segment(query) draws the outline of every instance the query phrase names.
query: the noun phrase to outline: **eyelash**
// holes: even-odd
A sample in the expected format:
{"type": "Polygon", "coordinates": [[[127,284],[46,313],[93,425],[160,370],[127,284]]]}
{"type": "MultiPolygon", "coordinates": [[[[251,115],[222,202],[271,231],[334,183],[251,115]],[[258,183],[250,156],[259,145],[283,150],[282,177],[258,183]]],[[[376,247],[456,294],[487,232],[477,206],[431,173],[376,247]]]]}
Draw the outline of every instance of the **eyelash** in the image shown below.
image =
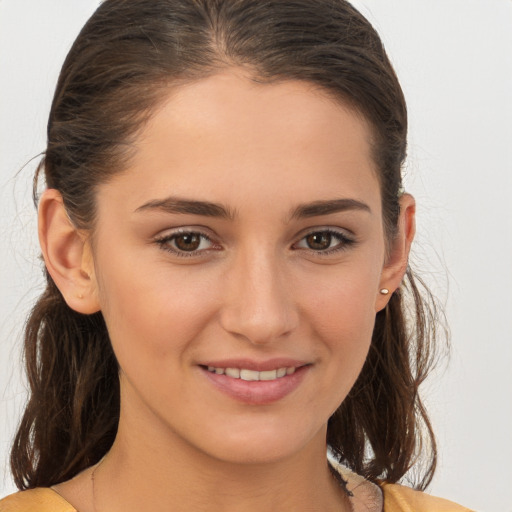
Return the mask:
{"type": "MultiPolygon", "coordinates": [[[[313,253],[317,256],[324,257],[343,251],[356,244],[356,241],[340,231],[326,228],[327,229],[319,229],[311,231],[302,236],[299,241],[293,245],[293,250],[305,250],[313,253]],[[323,250],[316,250],[305,247],[295,247],[296,245],[312,235],[320,235],[325,234],[338,240],[338,243],[334,247],[323,250]]],[[[212,250],[212,246],[206,249],[187,251],[174,248],[169,244],[181,236],[197,236],[201,239],[200,244],[204,241],[210,242],[212,245],[216,245],[211,238],[203,233],[197,231],[187,230],[180,230],[180,231],[155,239],[155,243],[163,250],[169,252],[175,256],[184,258],[191,257],[199,257],[212,250]]]]}
{"type": "Polygon", "coordinates": [[[154,240],[159,245],[161,249],[170,253],[176,256],[185,258],[202,256],[205,251],[211,250],[211,248],[191,251],[186,251],[171,247],[170,244],[178,238],[189,235],[190,236],[197,236],[201,239],[201,243],[207,241],[214,245],[214,243],[210,237],[201,232],[190,230],[181,230],[154,240]]]}
{"type": "Polygon", "coordinates": [[[313,252],[317,256],[323,257],[332,255],[345,250],[356,244],[356,240],[347,236],[345,233],[333,229],[326,228],[322,229],[318,229],[308,232],[300,239],[298,243],[313,235],[326,234],[338,240],[338,243],[334,247],[323,250],[316,250],[309,248],[298,248],[295,250],[305,250],[313,252]]]}

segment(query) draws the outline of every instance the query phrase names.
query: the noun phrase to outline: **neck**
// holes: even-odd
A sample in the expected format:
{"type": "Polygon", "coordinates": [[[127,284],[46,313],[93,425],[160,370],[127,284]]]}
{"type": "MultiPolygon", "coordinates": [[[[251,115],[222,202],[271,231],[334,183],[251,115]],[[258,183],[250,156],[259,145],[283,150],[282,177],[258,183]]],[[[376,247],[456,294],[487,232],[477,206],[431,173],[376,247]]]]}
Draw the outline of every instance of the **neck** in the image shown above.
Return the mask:
{"type": "Polygon", "coordinates": [[[263,463],[236,463],[219,460],[198,452],[189,445],[166,441],[152,435],[150,439],[145,439],[120,425],[118,436],[111,450],[95,474],[96,512],[155,510],[226,512],[253,512],[264,510],[292,510],[296,511],[319,510],[336,512],[350,510],[346,495],[334,480],[327,466],[325,451],[325,433],[321,432],[301,452],[290,457],[263,463]]]}

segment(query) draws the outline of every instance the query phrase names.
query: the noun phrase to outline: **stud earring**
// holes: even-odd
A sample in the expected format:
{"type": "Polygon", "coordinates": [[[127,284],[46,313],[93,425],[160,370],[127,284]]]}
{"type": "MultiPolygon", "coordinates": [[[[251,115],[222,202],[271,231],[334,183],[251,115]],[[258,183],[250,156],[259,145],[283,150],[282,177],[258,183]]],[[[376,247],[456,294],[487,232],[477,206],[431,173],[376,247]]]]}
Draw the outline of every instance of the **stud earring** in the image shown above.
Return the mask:
{"type": "Polygon", "coordinates": [[[389,293],[389,289],[385,288],[384,288],[380,290],[380,293],[383,295],[388,295],[389,293]]]}

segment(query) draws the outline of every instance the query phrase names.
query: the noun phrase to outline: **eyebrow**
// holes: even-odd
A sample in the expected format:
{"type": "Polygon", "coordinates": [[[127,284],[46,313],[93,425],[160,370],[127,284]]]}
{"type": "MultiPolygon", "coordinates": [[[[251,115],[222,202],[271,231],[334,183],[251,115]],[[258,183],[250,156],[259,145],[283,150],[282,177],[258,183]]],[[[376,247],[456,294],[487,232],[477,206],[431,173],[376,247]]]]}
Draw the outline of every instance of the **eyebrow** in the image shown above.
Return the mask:
{"type": "MultiPolygon", "coordinates": [[[[137,208],[135,212],[151,210],[157,210],[172,214],[188,214],[232,220],[237,216],[234,211],[220,204],[206,201],[192,200],[174,197],[169,197],[164,199],[150,201],[137,208]]],[[[292,212],[289,219],[301,219],[332,214],[340,212],[354,210],[365,211],[371,213],[370,207],[366,204],[360,201],[354,199],[342,198],[344,199],[321,200],[299,205],[292,212]]]]}
{"type": "Polygon", "coordinates": [[[191,200],[173,197],[169,197],[161,200],[153,200],[146,203],[136,209],[135,212],[151,210],[157,210],[172,214],[189,214],[210,217],[224,218],[229,220],[233,220],[235,216],[234,212],[222,205],[206,201],[191,200]]]}
{"type": "Polygon", "coordinates": [[[355,210],[364,211],[371,213],[371,209],[366,203],[353,199],[344,198],[342,199],[324,200],[316,201],[298,206],[292,213],[291,218],[294,219],[300,219],[309,218],[317,216],[327,215],[345,211],[355,210]]]}

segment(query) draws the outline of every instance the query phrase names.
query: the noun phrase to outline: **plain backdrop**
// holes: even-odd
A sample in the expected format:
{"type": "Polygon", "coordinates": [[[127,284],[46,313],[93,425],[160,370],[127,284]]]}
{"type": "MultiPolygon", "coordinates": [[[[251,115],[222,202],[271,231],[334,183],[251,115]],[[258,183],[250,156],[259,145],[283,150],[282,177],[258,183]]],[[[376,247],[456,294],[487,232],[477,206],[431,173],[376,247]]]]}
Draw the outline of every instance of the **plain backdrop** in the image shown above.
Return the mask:
{"type": "MultiPolygon", "coordinates": [[[[429,492],[457,501],[482,512],[512,512],[512,98],[512,0],[358,0],[353,3],[370,19],[381,35],[403,85],[410,112],[410,141],[406,175],[407,189],[416,196],[418,204],[418,237],[412,261],[445,305],[452,334],[452,353],[425,387],[424,392],[439,439],[440,466],[429,492]]],[[[44,149],[46,119],[59,68],[79,29],[98,4],[98,0],[0,0],[0,496],[15,490],[8,471],[8,450],[26,396],[20,361],[20,334],[26,314],[41,288],[42,274],[37,244],[35,211],[31,203],[31,179],[36,163],[29,161],[44,149]]]]}

